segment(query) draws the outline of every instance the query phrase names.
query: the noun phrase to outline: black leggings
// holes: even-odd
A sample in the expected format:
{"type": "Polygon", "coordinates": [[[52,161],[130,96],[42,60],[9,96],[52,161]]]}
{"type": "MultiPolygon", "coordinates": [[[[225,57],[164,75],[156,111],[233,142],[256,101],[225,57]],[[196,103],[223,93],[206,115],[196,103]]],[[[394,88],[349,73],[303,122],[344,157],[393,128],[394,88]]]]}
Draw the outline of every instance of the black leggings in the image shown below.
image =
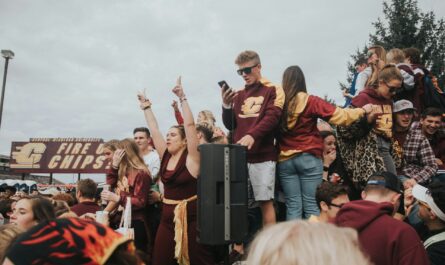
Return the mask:
{"type": "Polygon", "coordinates": [[[133,224],[134,232],[134,242],[137,249],[142,251],[147,252],[148,249],[149,239],[147,235],[148,234],[146,229],[145,222],[141,220],[132,220],[133,224]]]}

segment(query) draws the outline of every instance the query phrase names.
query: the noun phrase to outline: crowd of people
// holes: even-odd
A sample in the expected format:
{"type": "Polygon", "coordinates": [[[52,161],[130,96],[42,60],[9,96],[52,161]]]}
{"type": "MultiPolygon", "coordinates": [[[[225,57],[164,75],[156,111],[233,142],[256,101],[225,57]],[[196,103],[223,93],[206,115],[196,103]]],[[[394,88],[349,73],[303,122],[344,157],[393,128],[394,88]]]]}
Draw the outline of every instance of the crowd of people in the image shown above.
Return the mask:
{"type": "Polygon", "coordinates": [[[245,82],[244,88],[236,90],[221,82],[222,122],[229,133],[217,126],[215,115],[207,110],[200,111],[195,120],[179,76],[172,91],[177,98],[172,104],[172,115],[176,120],[164,137],[152,108],[160,100],[149,99],[143,92],[136,95],[148,127],[134,128],[132,139],[110,140],[104,144],[103,153],[109,163],[105,185],[99,190],[97,184],[89,179],[80,180],[72,193],[25,195],[4,191],[0,200],[0,213],[6,223],[0,227],[0,261],[4,264],[65,264],[68,259],[70,264],[147,264],[162,265],[217,264],[222,262],[219,247],[205,245],[197,242],[197,180],[200,176],[200,144],[239,144],[247,148],[248,183],[247,187],[249,232],[244,240],[230,245],[229,263],[256,264],[445,264],[445,143],[444,114],[441,108],[432,108],[422,99],[423,79],[429,73],[420,63],[420,52],[416,49],[392,49],[388,53],[380,46],[369,47],[367,60],[359,59],[351,89],[343,94],[347,98],[345,106],[339,107],[307,93],[305,77],[300,66],[290,66],[284,71],[281,85],[273,84],[262,76],[260,56],[254,51],[244,51],[236,57],[237,72],[245,82]]]}

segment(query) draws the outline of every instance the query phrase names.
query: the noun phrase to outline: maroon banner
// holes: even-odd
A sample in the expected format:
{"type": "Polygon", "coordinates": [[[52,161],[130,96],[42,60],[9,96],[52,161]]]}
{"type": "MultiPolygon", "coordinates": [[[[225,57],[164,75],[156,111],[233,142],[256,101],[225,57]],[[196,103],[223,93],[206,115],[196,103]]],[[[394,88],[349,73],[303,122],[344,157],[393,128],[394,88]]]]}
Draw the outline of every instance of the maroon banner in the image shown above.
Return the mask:
{"type": "Polygon", "coordinates": [[[31,138],[29,142],[12,142],[10,166],[11,171],[17,173],[105,173],[107,164],[103,152],[103,140],[96,138],[31,138]]]}

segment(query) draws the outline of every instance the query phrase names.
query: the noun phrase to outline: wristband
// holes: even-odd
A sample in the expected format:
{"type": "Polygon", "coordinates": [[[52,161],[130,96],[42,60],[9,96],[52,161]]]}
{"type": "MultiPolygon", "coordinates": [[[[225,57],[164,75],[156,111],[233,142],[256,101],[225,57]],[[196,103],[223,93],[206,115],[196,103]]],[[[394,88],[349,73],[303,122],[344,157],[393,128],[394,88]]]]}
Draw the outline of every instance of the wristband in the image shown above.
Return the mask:
{"type": "Polygon", "coordinates": [[[182,103],[182,102],[187,100],[188,99],[184,96],[180,98],[180,103],[182,103]]]}
{"type": "Polygon", "coordinates": [[[145,110],[151,108],[152,103],[148,100],[146,100],[140,104],[140,108],[143,110],[145,110]]]}
{"type": "Polygon", "coordinates": [[[323,170],[324,172],[328,172],[329,171],[329,167],[323,166],[323,170]]]}

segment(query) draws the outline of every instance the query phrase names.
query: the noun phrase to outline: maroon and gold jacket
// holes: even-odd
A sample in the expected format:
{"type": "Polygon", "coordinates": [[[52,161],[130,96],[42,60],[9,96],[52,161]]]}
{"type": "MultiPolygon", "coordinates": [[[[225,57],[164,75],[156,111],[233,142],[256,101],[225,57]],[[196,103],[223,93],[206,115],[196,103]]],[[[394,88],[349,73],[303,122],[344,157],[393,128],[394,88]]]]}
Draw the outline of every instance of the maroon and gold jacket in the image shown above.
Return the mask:
{"type": "Polygon", "coordinates": [[[279,144],[280,150],[279,161],[287,160],[300,153],[310,153],[317,157],[321,158],[323,150],[323,144],[322,139],[317,128],[317,119],[319,118],[335,125],[348,125],[363,116],[365,112],[362,108],[350,109],[343,109],[335,106],[316,96],[309,95],[303,92],[297,93],[297,104],[292,110],[288,109],[287,126],[288,130],[282,132],[279,138],[279,144]]]}
{"type": "Polygon", "coordinates": [[[357,96],[353,98],[351,105],[355,107],[362,107],[365,105],[370,103],[375,105],[374,107],[380,108],[380,114],[377,114],[377,118],[375,122],[373,127],[373,131],[377,134],[387,139],[392,139],[393,133],[392,134],[393,122],[393,116],[392,112],[393,101],[390,99],[386,99],[378,94],[375,88],[369,87],[364,90],[360,92],[357,96]]]}
{"type": "Polygon", "coordinates": [[[261,79],[260,82],[247,86],[242,90],[238,91],[233,103],[232,109],[223,108],[223,122],[226,128],[230,130],[234,130],[233,137],[233,142],[235,143],[247,134],[252,136],[255,140],[254,144],[250,150],[248,150],[247,158],[249,163],[256,163],[268,161],[276,161],[278,152],[274,142],[284,103],[284,94],[283,89],[279,86],[271,83],[265,79],[261,79]]]}

